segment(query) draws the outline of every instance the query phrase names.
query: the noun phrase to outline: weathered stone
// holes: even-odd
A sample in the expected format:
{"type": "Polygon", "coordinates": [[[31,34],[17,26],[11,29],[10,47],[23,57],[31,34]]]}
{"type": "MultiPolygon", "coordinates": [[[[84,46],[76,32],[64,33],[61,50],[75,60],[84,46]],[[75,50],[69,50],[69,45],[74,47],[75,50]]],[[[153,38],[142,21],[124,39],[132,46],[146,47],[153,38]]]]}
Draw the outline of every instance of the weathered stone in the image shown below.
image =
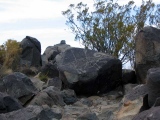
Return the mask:
{"type": "Polygon", "coordinates": [[[86,98],[82,98],[81,100],[80,98],[80,102],[83,104],[89,106],[87,107],[91,107],[93,104],[93,103],[90,99],[86,98]]]}
{"type": "Polygon", "coordinates": [[[144,111],[136,115],[133,119],[134,120],[159,120],[160,116],[160,106],[158,107],[152,107],[151,109],[147,110],[144,111]]]}
{"type": "Polygon", "coordinates": [[[147,79],[146,77],[147,81],[146,85],[148,89],[148,103],[151,108],[154,104],[157,98],[160,97],[160,68],[152,68],[148,70],[147,75],[147,79]]]}
{"type": "Polygon", "coordinates": [[[23,105],[35,95],[37,94],[37,90],[36,88],[31,81],[27,76],[21,73],[17,72],[14,73],[9,75],[8,75],[4,77],[3,78],[3,83],[2,87],[3,86],[5,90],[0,91],[2,92],[6,91],[5,92],[13,97],[17,98],[18,99],[22,102],[23,105]]]}
{"type": "Polygon", "coordinates": [[[129,91],[125,96],[126,100],[132,100],[130,101],[135,100],[140,97],[143,97],[148,94],[148,89],[146,85],[142,84],[140,85],[139,85],[133,88],[133,90],[129,91]]]}
{"type": "Polygon", "coordinates": [[[45,82],[44,82],[39,79],[35,77],[30,77],[30,79],[34,85],[37,89],[37,90],[41,91],[39,90],[42,90],[45,85],[45,82]]]}
{"type": "Polygon", "coordinates": [[[130,101],[132,100],[126,100],[126,98],[124,98],[118,111],[116,117],[117,119],[115,120],[126,120],[128,117],[128,115],[131,120],[135,115],[139,113],[140,109],[143,104],[143,97],[139,97],[141,98],[138,98],[134,100],[130,101]]]}
{"type": "Polygon", "coordinates": [[[63,97],[64,101],[67,105],[72,104],[76,102],[78,100],[74,91],[75,90],[68,89],[66,90],[64,90],[61,92],[63,97]]]}
{"type": "Polygon", "coordinates": [[[150,109],[150,106],[148,104],[148,94],[144,96],[143,99],[143,104],[140,109],[139,112],[139,113],[146,110],[150,109]]]}
{"type": "Polygon", "coordinates": [[[89,113],[90,111],[91,110],[87,107],[81,106],[65,106],[64,109],[64,113],[62,117],[62,120],[73,120],[77,118],[77,117],[83,113],[89,113]],[[65,119],[66,118],[68,119],[65,119]]]}
{"type": "Polygon", "coordinates": [[[118,119],[119,120],[126,120],[131,119],[137,114],[138,114],[143,104],[143,98],[147,93],[147,89],[145,85],[139,85],[137,86],[132,90],[125,95],[121,102],[121,104],[119,108],[116,116],[116,120],[118,119]]]}
{"type": "Polygon", "coordinates": [[[42,66],[40,71],[41,73],[42,74],[51,78],[56,77],[57,77],[59,76],[59,72],[57,68],[57,65],[53,63],[50,62],[48,63],[43,66],[42,66]]]}
{"type": "Polygon", "coordinates": [[[112,118],[116,118],[115,117],[117,113],[117,109],[118,110],[120,105],[119,104],[121,100],[121,98],[119,98],[111,100],[108,99],[108,96],[101,97],[97,96],[92,96],[88,98],[88,99],[92,100],[93,104],[93,105],[89,107],[91,111],[92,112],[96,113],[97,117],[101,120],[116,120],[112,118]]]}
{"type": "Polygon", "coordinates": [[[100,93],[104,93],[114,89],[115,88],[121,84],[122,68],[122,66],[121,61],[109,55],[91,50],[79,48],[71,48],[69,49],[68,49],[64,52],[56,56],[56,60],[60,74],[60,78],[64,83],[65,85],[71,89],[75,89],[76,94],[88,94],[88,95],[100,93]]]}
{"type": "Polygon", "coordinates": [[[114,115],[112,111],[107,111],[105,112],[104,112],[98,115],[99,120],[113,120],[114,115]]]}
{"type": "Polygon", "coordinates": [[[53,46],[58,50],[59,54],[60,53],[65,51],[70,48],[71,48],[71,46],[67,44],[66,44],[65,40],[61,40],[60,44],[57,44],[53,46]]]}
{"type": "Polygon", "coordinates": [[[151,68],[160,66],[160,29],[155,28],[150,26],[146,27],[143,28],[137,35],[135,40],[136,44],[136,67],[136,71],[137,79],[139,82],[140,83],[146,83],[146,80],[145,80],[147,73],[147,71],[151,68]]]}
{"type": "Polygon", "coordinates": [[[114,100],[123,96],[123,95],[122,91],[121,91],[113,90],[115,91],[111,91],[106,94],[108,99],[110,100],[114,100]]]}
{"type": "Polygon", "coordinates": [[[64,102],[63,95],[59,89],[53,86],[49,86],[51,87],[48,87],[42,91],[46,92],[51,98],[52,98],[56,105],[60,105],[63,106],[66,104],[64,102]]]}
{"type": "Polygon", "coordinates": [[[125,95],[129,92],[133,90],[134,87],[138,86],[138,84],[127,84],[125,85],[124,86],[124,93],[125,95]]]}
{"type": "Polygon", "coordinates": [[[122,72],[122,83],[125,84],[131,83],[134,84],[136,83],[136,75],[134,70],[127,69],[123,69],[122,72]]]}
{"type": "Polygon", "coordinates": [[[156,98],[156,100],[153,106],[156,107],[156,106],[160,106],[160,97],[156,98]]]}
{"type": "Polygon", "coordinates": [[[95,113],[84,113],[79,116],[78,117],[76,120],[99,120],[95,113]]]}
{"type": "Polygon", "coordinates": [[[28,106],[28,107],[15,111],[9,113],[1,114],[0,115],[0,120],[47,120],[60,119],[62,118],[62,114],[54,110],[44,106],[40,107],[41,106],[28,106]]]}
{"type": "Polygon", "coordinates": [[[66,44],[65,40],[63,40],[59,43],[61,44],[57,44],[53,46],[48,46],[44,52],[42,56],[42,60],[43,66],[49,62],[50,61],[52,61],[54,64],[55,60],[56,55],[57,55],[62,52],[63,52],[71,47],[69,46],[71,45],[66,44]]]}
{"type": "Polygon", "coordinates": [[[55,77],[49,80],[48,81],[47,86],[49,86],[47,87],[52,86],[56,87],[61,90],[62,86],[62,81],[57,77],[55,77]]]}
{"type": "Polygon", "coordinates": [[[41,64],[41,45],[39,41],[35,38],[29,36],[25,36],[27,37],[23,39],[20,44],[22,48],[21,61],[21,66],[33,66],[37,67],[41,66],[42,62],[41,64]]]}
{"type": "Polygon", "coordinates": [[[22,106],[18,101],[18,100],[6,94],[0,92],[0,113],[4,113],[13,111],[23,108],[22,106]]]}
{"type": "Polygon", "coordinates": [[[28,104],[33,105],[39,105],[39,106],[43,105],[47,105],[51,107],[54,105],[62,106],[66,105],[65,104],[63,100],[63,97],[59,89],[53,86],[50,86],[43,90],[35,96],[33,100],[28,104]]]}
{"type": "Polygon", "coordinates": [[[41,92],[39,93],[33,98],[29,104],[30,105],[39,105],[37,106],[48,105],[50,107],[52,107],[52,105],[56,105],[55,104],[51,97],[45,92],[41,92]]]}

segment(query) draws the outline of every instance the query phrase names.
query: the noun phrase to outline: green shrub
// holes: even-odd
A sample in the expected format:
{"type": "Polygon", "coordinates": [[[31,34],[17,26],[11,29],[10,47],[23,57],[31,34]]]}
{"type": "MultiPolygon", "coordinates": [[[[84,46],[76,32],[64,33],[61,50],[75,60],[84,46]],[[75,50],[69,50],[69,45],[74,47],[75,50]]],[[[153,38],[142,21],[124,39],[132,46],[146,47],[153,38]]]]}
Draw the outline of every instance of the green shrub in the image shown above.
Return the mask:
{"type": "Polygon", "coordinates": [[[48,76],[44,74],[40,73],[39,75],[39,79],[44,82],[46,83],[48,80],[48,76]]]}

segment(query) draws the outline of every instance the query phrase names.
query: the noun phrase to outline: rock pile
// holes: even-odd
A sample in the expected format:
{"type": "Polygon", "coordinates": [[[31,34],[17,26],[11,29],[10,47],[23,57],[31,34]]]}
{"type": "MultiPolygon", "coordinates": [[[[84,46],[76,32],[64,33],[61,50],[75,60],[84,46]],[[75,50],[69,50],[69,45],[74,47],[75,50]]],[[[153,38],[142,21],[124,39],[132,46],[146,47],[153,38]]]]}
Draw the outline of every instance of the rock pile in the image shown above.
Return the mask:
{"type": "Polygon", "coordinates": [[[28,76],[20,72],[15,72],[2,78],[0,81],[0,120],[74,120],[139,120],[148,119],[152,120],[159,119],[160,101],[160,66],[158,69],[159,63],[159,43],[160,39],[159,34],[160,30],[152,27],[146,27],[136,35],[136,71],[125,69],[122,70],[122,65],[121,61],[110,55],[103,53],[81,48],[74,48],[69,45],[63,40],[58,44],[47,47],[43,55],[41,57],[40,42],[36,39],[28,36],[20,42],[22,47],[21,66],[26,65],[32,67],[40,68],[39,74],[34,77],[32,73],[28,76]],[[44,82],[40,80],[40,75],[43,77],[47,77],[47,81],[44,82]],[[146,83],[142,84],[138,85],[138,83],[146,83]]]}

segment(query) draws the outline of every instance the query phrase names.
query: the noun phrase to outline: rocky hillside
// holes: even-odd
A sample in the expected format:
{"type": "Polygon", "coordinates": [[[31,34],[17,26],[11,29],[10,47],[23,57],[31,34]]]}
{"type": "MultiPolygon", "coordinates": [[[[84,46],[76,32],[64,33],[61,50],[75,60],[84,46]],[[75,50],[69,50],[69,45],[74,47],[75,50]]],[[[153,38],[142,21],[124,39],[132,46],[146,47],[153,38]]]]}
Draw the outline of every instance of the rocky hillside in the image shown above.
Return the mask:
{"type": "Polygon", "coordinates": [[[19,66],[20,64],[19,70],[4,76],[0,81],[0,120],[133,120],[159,120],[160,92],[160,71],[159,56],[160,30],[152,27],[146,27],[136,35],[136,71],[127,69],[122,69],[122,64],[120,60],[111,55],[87,49],[77,48],[72,47],[63,40],[58,44],[47,47],[43,54],[41,56],[41,43],[35,38],[27,36],[20,42],[22,50],[19,66]]]}

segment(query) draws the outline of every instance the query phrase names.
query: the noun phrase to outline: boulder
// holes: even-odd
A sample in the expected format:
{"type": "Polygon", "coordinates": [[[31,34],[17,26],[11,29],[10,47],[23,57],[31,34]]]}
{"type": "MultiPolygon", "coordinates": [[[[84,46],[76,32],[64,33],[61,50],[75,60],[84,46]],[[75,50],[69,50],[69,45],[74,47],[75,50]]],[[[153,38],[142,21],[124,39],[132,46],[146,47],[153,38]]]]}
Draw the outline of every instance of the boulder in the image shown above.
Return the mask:
{"type": "Polygon", "coordinates": [[[134,70],[126,69],[122,69],[122,81],[123,85],[130,83],[135,84],[137,82],[136,79],[136,75],[134,70]]]}
{"type": "Polygon", "coordinates": [[[61,40],[60,44],[57,44],[53,46],[48,46],[44,52],[42,56],[42,60],[43,66],[49,62],[50,61],[52,61],[54,64],[55,60],[56,55],[57,55],[62,52],[63,52],[69,48],[70,48],[70,45],[66,44],[65,40],[61,40]]]}
{"type": "Polygon", "coordinates": [[[112,111],[106,111],[98,115],[99,120],[113,120],[114,115],[112,111]]]}
{"type": "Polygon", "coordinates": [[[138,85],[139,84],[127,84],[125,85],[124,86],[124,93],[125,95],[131,91],[134,90],[132,89],[138,85]]]}
{"type": "Polygon", "coordinates": [[[63,99],[64,101],[67,105],[72,104],[76,102],[78,100],[74,91],[75,90],[68,89],[66,90],[64,90],[60,93],[62,93],[63,99]]]}
{"type": "Polygon", "coordinates": [[[83,113],[89,113],[90,112],[90,108],[86,106],[72,106],[68,105],[70,106],[64,106],[63,117],[62,115],[62,120],[74,120],[83,113]]]}
{"type": "Polygon", "coordinates": [[[85,113],[81,114],[80,116],[78,116],[76,120],[99,120],[95,113],[85,113]]]}
{"type": "Polygon", "coordinates": [[[83,94],[90,95],[100,93],[104,93],[114,89],[115,88],[120,85],[121,85],[122,69],[122,65],[121,61],[117,59],[112,56],[105,54],[106,53],[97,52],[93,50],[78,48],[70,48],[58,55],[56,57],[57,66],[59,70],[60,78],[67,87],[71,89],[75,90],[76,94],[83,94]]]}
{"type": "Polygon", "coordinates": [[[133,119],[134,120],[159,120],[160,116],[160,106],[156,107],[152,107],[151,109],[147,110],[144,111],[136,115],[133,119]]]}
{"type": "Polygon", "coordinates": [[[117,112],[116,112],[119,107],[119,104],[121,100],[121,98],[117,98],[115,99],[109,100],[107,95],[103,96],[104,97],[100,96],[92,96],[86,99],[88,99],[92,101],[92,106],[89,107],[92,113],[95,112],[93,113],[97,113],[96,114],[99,119],[100,120],[116,120],[118,119],[114,119],[116,115],[117,112]]]}
{"type": "Polygon", "coordinates": [[[80,102],[84,105],[89,106],[87,107],[91,107],[93,104],[92,100],[91,100],[87,98],[83,98],[79,100],[81,101],[80,102]]]}
{"type": "Polygon", "coordinates": [[[1,87],[0,91],[1,90],[0,92],[5,92],[11,96],[16,98],[20,100],[21,101],[23,105],[28,101],[35,95],[37,94],[37,90],[36,88],[31,81],[27,76],[19,72],[14,72],[16,73],[13,73],[4,77],[3,76],[2,83],[0,86],[1,87]]]}
{"type": "Polygon", "coordinates": [[[151,108],[154,104],[157,98],[160,97],[160,67],[158,68],[152,68],[148,70],[147,75],[147,79],[146,77],[147,83],[146,83],[148,90],[148,103],[151,108]]]}
{"type": "Polygon", "coordinates": [[[58,77],[54,77],[54,78],[48,80],[47,86],[50,87],[48,86],[52,86],[56,87],[61,90],[62,86],[62,82],[58,77]]]}
{"type": "Polygon", "coordinates": [[[28,66],[26,67],[32,66],[37,67],[41,66],[42,62],[41,64],[41,45],[39,41],[35,38],[29,36],[25,36],[27,37],[23,39],[20,44],[22,49],[21,58],[21,66],[28,66]]]}
{"type": "Polygon", "coordinates": [[[122,91],[116,90],[112,90],[114,91],[111,91],[105,94],[109,100],[113,100],[123,97],[123,95],[122,91]]]}
{"type": "Polygon", "coordinates": [[[144,27],[137,35],[135,40],[136,44],[136,57],[135,64],[137,79],[139,83],[146,83],[146,79],[147,71],[151,68],[152,68],[160,66],[160,29],[155,28],[150,26],[146,27],[144,27]]]}
{"type": "Polygon", "coordinates": [[[38,91],[41,91],[45,85],[45,82],[44,82],[39,79],[35,77],[30,77],[30,79],[35,87],[36,87],[38,91]]]}
{"type": "Polygon", "coordinates": [[[52,107],[54,104],[55,106],[55,104],[51,97],[45,92],[41,92],[37,94],[31,101],[28,105],[39,105],[37,106],[48,105],[50,107],[52,107]]]}
{"type": "Polygon", "coordinates": [[[60,90],[57,88],[53,86],[49,86],[51,87],[48,87],[40,92],[33,98],[29,104],[30,105],[37,105],[41,106],[44,105],[48,105],[50,107],[54,106],[52,105],[64,106],[65,104],[63,98],[63,97],[60,90]]]}
{"type": "Polygon", "coordinates": [[[50,78],[57,77],[59,76],[59,72],[57,68],[57,65],[54,63],[48,62],[50,63],[46,63],[45,65],[41,67],[40,71],[41,73],[40,74],[50,77],[50,78]]]}
{"type": "Polygon", "coordinates": [[[143,98],[141,97],[142,98],[138,98],[136,99],[131,101],[129,100],[124,102],[123,100],[122,103],[120,107],[119,106],[119,111],[117,113],[116,117],[117,119],[115,120],[132,120],[133,117],[137,114],[138,114],[143,103],[143,98]]]}
{"type": "Polygon", "coordinates": [[[141,98],[142,96],[142,98],[146,95],[148,94],[148,89],[146,85],[142,84],[138,85],[131,90],[126,94],[124,98],[125,98],[124,101],[128,101],[128,100],[132,101],[138,99],[136,98],[141,98]]]}
{"type": "Polygon", "coordinates": [[[147,89],[145,85],[139,85],[135,87],[125,95],[121,102],[120,107],[119,107],[117,112],[116,115],[116,120],[128,120],[132,119],[135,115],[139,113],[141,108],[143,105],[143,98],[146,94],[147,96],[147,89]]]}
{"type": "Polygon", "coordinates": [[[20,104],[18,100],[6,94],[0,92],[0,113],[5,113],[10,112],[23,108],[21,104],[20,104]]]}
{"type": "Polygon", "coordinates": [[[19,110],[3,114],[0,114],[0,120],[51,120],[56,119],[54,120],[58,119],[58,120],[62,118],[62,116],[61,112],[54,109],[48,108],[50,107],[42,106],[35,106],[31,105],[27,107],[19,110]]]}

